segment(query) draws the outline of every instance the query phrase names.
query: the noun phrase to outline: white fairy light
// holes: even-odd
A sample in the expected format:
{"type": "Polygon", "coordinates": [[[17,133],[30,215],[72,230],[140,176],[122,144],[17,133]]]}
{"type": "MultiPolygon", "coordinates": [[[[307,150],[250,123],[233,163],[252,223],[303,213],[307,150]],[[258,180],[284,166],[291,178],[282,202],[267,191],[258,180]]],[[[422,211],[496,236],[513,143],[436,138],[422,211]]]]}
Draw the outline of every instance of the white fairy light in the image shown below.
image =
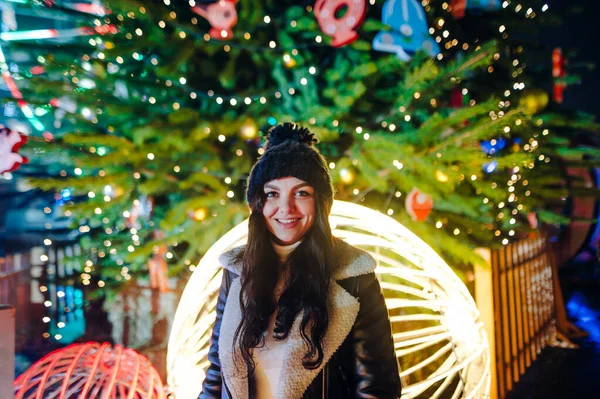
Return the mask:
{"type": "MultiPolygon", "coordinates": [[[[385,294],[392,293],[385,301],[390,312],[396,353],[403,368],[400,374],[404,381],[411,381],[402,388],[402,399],[415,398],[434,387],[438,387],[431,398],[448,397],[482,398],[489,397],[490,383],[490,350],[477,308],[467,288],[447,264],[424,242],[397,221],[381,213],[356,204],[335,201],[330,218],[333,234],[347,242],[368,251],[378,262],[376,271],[385,294]],[[419,356],[406,356],[417,351],[419,356]],[[372,225],[378,226],[375,233],[372,225]],[[453,383],[458,378],[459,384],[453,383]],[[410,308],[409,312],[401,311],[410,308]]],[[[211,332],[215,317],[216,300],[222,279],[222,271],[217,257],[226,250],[245,244],[249,225],[247,219],[229,231],[210,248],[196,267],[185,288],[175,315],[168,345],[167,366],[169,387],[178,399],[197,398],[205,376],[204,371],[207,366],[211,332]]]]}

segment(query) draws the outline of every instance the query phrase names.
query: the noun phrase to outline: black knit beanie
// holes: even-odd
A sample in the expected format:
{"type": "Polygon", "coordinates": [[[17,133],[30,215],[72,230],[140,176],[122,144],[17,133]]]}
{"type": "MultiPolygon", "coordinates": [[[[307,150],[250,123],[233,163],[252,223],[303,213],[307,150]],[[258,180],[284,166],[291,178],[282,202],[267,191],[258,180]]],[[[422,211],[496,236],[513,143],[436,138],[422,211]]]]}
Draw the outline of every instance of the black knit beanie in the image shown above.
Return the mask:
{"type": "Polygon", "coordinates": [[[247,184],[246,198],[251,207],[264,191],[264,184],[272,180],[287,177],[294,177],[307,182],[315,188],[318,193],[326,199],[328,209],[330,209],[333,202],[333,189],[328,167],[324,158],[314,146],[318,141],[314,134],[307,129],[292,123],[285,123],[273,127],[269,132],[265,152],[254,165],[250,173],[247,184]]]}

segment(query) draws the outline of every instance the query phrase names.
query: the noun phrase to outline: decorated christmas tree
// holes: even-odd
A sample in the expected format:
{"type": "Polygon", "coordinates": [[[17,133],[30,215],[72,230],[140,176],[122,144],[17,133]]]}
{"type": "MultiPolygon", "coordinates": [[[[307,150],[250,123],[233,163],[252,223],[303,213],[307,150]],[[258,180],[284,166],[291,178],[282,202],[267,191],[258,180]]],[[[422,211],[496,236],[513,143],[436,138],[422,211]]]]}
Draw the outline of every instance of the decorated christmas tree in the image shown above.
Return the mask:
{"type": "MultiPolygon", "coordinates": [[[[211,1],[155,1],[115,0],[92,6],[35,1],[23,5],[70,17],[75,26],[52,34],[60,40],[41,40],[42,31],[4,33],[12,50],[35,54],[34,62],[13,73],[24,112],[29,112],[36,131],[22,151],[33,161],[41,157],[54,162],[46,177],[31,180],[34,185],[54,192],[70,189],[62,212],[72,218],[84,249],[82,261],[102,286],[149,274],[153,286],[165,289],[165,271],[175,274],[192,269],[212,243],[249,214],[243,197],[249,168],[262,151],[262,139],[272,125],[292,120],[311,129],[320,138],[319,148],[329,161],[339,200],[361,203],[398,219],[454,265],[478,263],[474,247],[505,245],[545,223],[557,224],[567,220],[561,213],[566,192],[561,175],[565,162],[594,163],[597,150],[576,145],[572,139],[575,129],[598,130],[591,117],[561,108],[562,92],[576,77],[566,75],[566,57],[560,50],[541,46],[535,37],[538,27],[556,22],[547,5],[538,1],[460,0],[448,2],[423,0],[211,1]]],[[[90,284],[91,274],[85,274],[83,284],[90,284]]]]}

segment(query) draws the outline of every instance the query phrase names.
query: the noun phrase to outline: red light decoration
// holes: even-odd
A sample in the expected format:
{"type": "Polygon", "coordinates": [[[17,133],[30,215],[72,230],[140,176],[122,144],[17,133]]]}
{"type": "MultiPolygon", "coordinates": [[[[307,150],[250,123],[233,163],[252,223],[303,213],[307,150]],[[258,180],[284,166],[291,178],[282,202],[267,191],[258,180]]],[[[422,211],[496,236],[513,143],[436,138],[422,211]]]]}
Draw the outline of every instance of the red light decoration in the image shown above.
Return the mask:
{"type": "Polygon", "coordinates": [[[334,47],[340,47],[355,41],[358,37],[356,30],[361,24],[365,16],[366,10],[365,0],[317,0],[314,6],[314,12],[321,29],[324,34],[332,37],[331,45],[334,47]],[[341,17],[335,14],[345,9],[346,11],[341,17]]]}
{"type": "Polygon", "coordinates": [[[431,212],[433,208],[434,203],[432,197],[422,192],[418,188],[413,188],[406,198],[405,205],[407,211],[413,220],[421,222],[426,220],[428,216],[431,212]]]}
{"type": "Polygon", "coordinates": [[[238,20],[238,16],[235,6],[238,0],[221,0],[208,4],[199,4],[191,8],[192,11],[206,19],[210,23],[212,27],[209,32],[210,37],[218,40],[231,39],[233,35],[232,30],[233,26],[235,26],[238,20]]]}
{"type": "Polygon", "coordinates": [[[17,153],[20,147],[27,142],[27,136],[6,127],[0,125],[0,174],[16,170],[21,164],[28,162],[28,159],[17,153]]]}
{"type": "Polygon", "coordinates": [[[30,69],[30,73],[33,75],[37,75],[45,73],[45,68],[41,66],[35,66],[30,69]]]}
{"type": "MultiPolygon", "coordinates": [[[[563,53],[561,48],[554,48],[552,55],[552,74],[553,78],[564,78],[566,75],[566,65],[567,61],[563,53]]],[[[563,93],[566,86],[563,82],[555,81],[553,85],[553,100],[557,103],[562,103],[564,99],[563,93]]]]}
{"type": "Polygon", "coordinates": [[[464,17],[465,16],[465,12],[467,0],[451,0],[450,4],[451,8],[451,13],[455,19],[460,19],[464,17]]]}
{"type": "Polygon", "coordinates": [[[163,385],[157,372],[148,359],[131,349],[126,349],[117,344],[113,347],[107,343],[88,342],[83,344],[74,344],[50,353],[34,364],[14,382],[14,399],[54,398],[58,399],[75,398],[101,398],[166,399],[163,385]]]}

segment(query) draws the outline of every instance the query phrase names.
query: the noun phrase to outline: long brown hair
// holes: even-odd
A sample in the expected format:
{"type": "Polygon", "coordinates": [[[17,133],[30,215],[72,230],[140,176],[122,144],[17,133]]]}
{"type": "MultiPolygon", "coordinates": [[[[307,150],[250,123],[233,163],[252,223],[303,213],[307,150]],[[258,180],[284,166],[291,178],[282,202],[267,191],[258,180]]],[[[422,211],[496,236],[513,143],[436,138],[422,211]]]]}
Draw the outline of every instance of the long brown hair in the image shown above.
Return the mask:
{"type": "Polygon", "coordinates": [[[315,189],[315,220],[313,225],[303,238],[302,243],[290,254],[287,265],[290,269],[289,279],[285,290],[276,304],[273,294],[279,274],[280,263],[272,245],[271,236],[262,213],[265,197],[263,192],[253,203],[249,223],[248,243],[238,257],[243,266],[241,279],[242,283],[239,299],[241,310],[242,320],[235,333],[234,338],[251,372],[255,367],[251,349],[264,345],[264,332],[268,328],[270,317],[274,311],[278,311],[273,336],[275,340],[283,340],[288,336],[296,316],[302,311],[300,331],[302,337],[308,348],[302,363],[305,368],[312,369],[319,367],[323,360],[322,340],[327,329],[329,321],[327,302],[333,263],[333,239],[328,218],[330,210],[330,202],[315,189]]]}

